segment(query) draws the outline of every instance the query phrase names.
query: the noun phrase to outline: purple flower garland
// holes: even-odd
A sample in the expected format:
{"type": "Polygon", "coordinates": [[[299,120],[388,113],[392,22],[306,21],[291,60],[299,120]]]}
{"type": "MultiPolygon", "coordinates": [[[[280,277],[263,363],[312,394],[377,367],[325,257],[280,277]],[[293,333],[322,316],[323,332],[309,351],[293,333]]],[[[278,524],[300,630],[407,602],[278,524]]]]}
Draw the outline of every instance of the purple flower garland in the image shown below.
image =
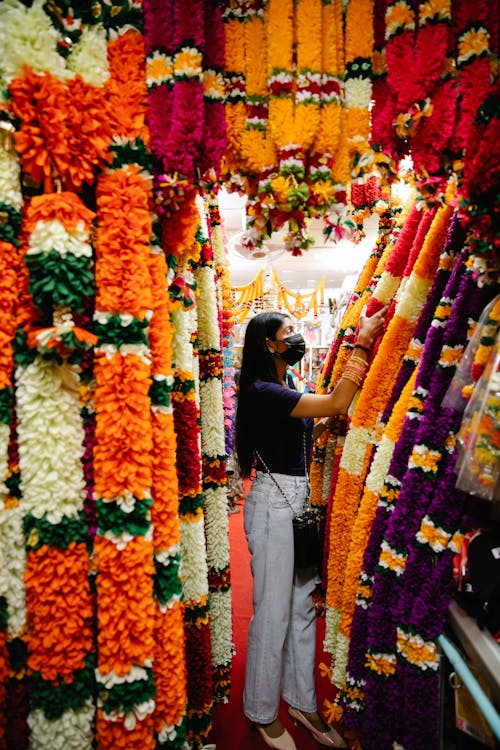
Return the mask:
{"type": "MultiPolygon", "coordinates": [[[[450,429],[449,414],[442,412],[440,405],[456,367],[451,365],[435,369],[431,378],[423,415],[415,437],[413,456],[417,459],[420,454],[415,454],[415,446],[421,447],[423,451],[431,451],[435,462],[430,469],[423,464],[410,464],[403,479],[401,491],[388,523],[383,544],[407,561],[409,552],[421,522],[435,495],[440,476],[439,464],[446,451],[445,443],[450,429]]],[[[398,733],[396,721],[401,718],[400,708],[402,703],[401,687],[394,673],[382,681],[375,672],[369,671],[367,675],[365,696],[366,706],[363,721],[363,728],[366,738],[365,750],[381,750],[392,747],[392,742],[398,733]]],[[[398,577],[389,574],[387,570],[379,565],[374,574],[372,603],[368,614],[368,652],[396,655],[396,628],[399,602],[406,585],[404,573],[398,577]]],[[[477,320],[491,293],[489,288],[478,289],[470,272],[465,272],[443,340],[443,345],[451,347],[463,346],[466,341],[470,318],[477,320]]],[[[439,360],[434,360],[434,369],[439,360]]]]}
{"type": "MultiPolygon", "coordinates": [[[[385,530],[393,507],[392,497],[400,488],[419,423],[419,411],[407,415],[400,438],[395,448],[374,520],[369,541],[364,556],[361,577],[364,587],[371,587],[385,530]]],[[[426,395],[441,345],[444,329],[437,319],[433,327],[428,316],[435,316],[437,304],[442,292],[444,299],[453,299],[457,293],[465,268],[466,252],[462,252],[452,272],[440,267],[415,331],[415,337],[425,342],[414,392],[422,400],[426,395]]],[[[364,683],[366,671],[365,658],[367,647],[367,633],[368,611],[372,601],[361,598],[357,603],[352,624],[347,673],[347,690],[343,700],[346,711],[344,718],[345,725],[353,728],[358,725],[363,704],[359,691],[364,683]],[[356,699],[353,703],[349,699],[349,692],[354,689],[356,699]]],[[[462,245],[463,233],[454,218],[450,225],[444,251],[454,256],[462,245]]],[[[388,406],[383,414],[383,422],[387,422],[396,400],[394,396],[398,386],[402,389],[407,381],[407,372],[400,372],[388,406]]],[[[404,361],[402,369],[407,370],[404,361]]]]}

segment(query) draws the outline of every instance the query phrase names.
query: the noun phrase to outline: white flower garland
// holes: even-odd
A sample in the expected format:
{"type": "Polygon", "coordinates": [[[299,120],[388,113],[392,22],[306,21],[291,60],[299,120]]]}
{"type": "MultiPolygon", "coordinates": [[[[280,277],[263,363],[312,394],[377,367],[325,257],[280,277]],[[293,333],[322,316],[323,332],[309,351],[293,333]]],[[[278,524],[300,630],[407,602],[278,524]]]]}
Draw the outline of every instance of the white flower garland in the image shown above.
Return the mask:
{"type": "Polygon", "coordinates": [[[26,8],[24,4],[16,0],[8,0],[0,5],[0,48],[2,52],[1,66],[4,79],[8,83],[18,76],[22,75],[23,67],[27,66],[36,73],[44,73],[48,72],[57,77],[64,79],[68,77],[65,60],[59,53],[57,49],[60,36],[43,10],[44,0],[36,0],[30,8],[26,8]]]}
{"type": "Polygon", "coordinates": [[[69,229],[56,219],[45,221],[39,221],[29,238],[29,247],[27,251],[27,255],[47,254],[53,251],[57,252],[63,258],[70,254],[76,257],[85,257],[92,258],[92,247],[88,241],[89,237],[88,230],[83,221],[79,221],[74,228],[69,229]]]}
{"type": "Polygon", "coordinates": [[[10,439],[10,426],[4,423],[0,423],[0,497],[8,494],[8,489],[5,483],[8,477],[8,451],[10,439]]]}
{"type": "MultiPolygon", "coordinates": [[[[210,460],[225,456],[225,443],[222,372],[221,337],[218,320],[217,297],[214,269],[210,266],[203,266],[196,269],[195,278],[199,290],[198,309],[198,329],[200,353],[207,352],[218,352],[220,360],[220,373],[215,377],[208,376],[200,382],[201,432],[202,453],[210,460]]],[[[214,489],[206,489],[204,494],[205,506],[205,524],[207,543],[207,560],[209,568],[222,572],[229,567],[229,525],[227,507],[227,484],[214,489]]],[[[216,666],[229,664],[233,653],[231,619],[231,596],[229,591],[210,591],[210,620],[212,647],[212,663],[216,666]]],[[[198,205],[202,233],[206,235],[206,219],[203,202],[199,200],[198,205]]]]}
{"type": "Polygon", "coordinates": [[[350,428],[345,441],[345,444],[340,463],[340,467],[350,474],[360,476],[363,470],[365,450],[365,446],[372,441],[374,433],[374,429],[359,426],[351,424],[350,428]]]}
{"type": "Polygon", "coordinates": [[[106,30],[100,25],[94,26],[87,26],[83,28],[81,36],[78,42],[74,47],[67,61],[68,69],[74,73],[80,75],[87,84],[94,86],[101,86],[109,79],[109,72],[107,54],[107,49],[106,30]]]}
{"type": "Polygon", "coordinates": [[[10,205],[15,209],[19,211],[22,207],[23,201],[22,193],[20,187],[20,169],[19,160],[14,149],[6,149],[4,141],[0,150],[0,199],[2,202],[10,205]]]}
{"type": "MultiPolygon", "coordinates": [[[[179,573],[182,583],[183,599],[187,602],[199,602],[203,599],[208,597],[208,572],[205,541],[204,518],[202,514],[195,518],[181,518],[180,528],[181,542],[180,540],[181,555],[179,573]]],[[[174,368],[185,376],[191,375],[195,383],[195,398],[199,403],[199,391],[197,387],[197,360],[194,356],[192,340],[192,335],[196,330],[196,310],[191,309],[186,311],[176,307],[172,314],[172,320],[174,332],[172,342],[174,368]]],[[[184,269],[182,272],[188,283],[194,280],[193,275],[184,269]]]]}
{"type": "Polygon", "coordinates": [[[31,750],[75,750],[89,750],[93,747],[94,725],[94,709],[93,702],[90,697],[79,710],[67,710],[57,720],[50,720],[46,718],[42,710],[38,709],[31,711],[28,717],[28,724],[31,730],[30,743],[31,750]]]}
{"type": "Polygon", "coordinates": [[[7,577],[7,587],[3,594],[6,598],[8,619],[7,624],[7,632],[11,638],[19,637],[26,625],[26,607],[24,577],[26,561],[25,543],[23,529],[23,514],[21,504],[13,506],[0,508],[0,536],[2,540],[3,556],[2,569],[7,577]]]}
{"type": "Polygon", "coordinates": [[[208,597],[208,582],[205,543],[205,532],[203,515],[194,520],[181,520],[181,557],[179,574],[182,582],[183,598],[186,602],[198,602],[204,597],[208,597]]]}
{"type": "Polygon", "coordinates": [[[16,372],[19,456],[24,514],[31,513],[38,519],[45,515],[51,524],[60,523],[64,517],[75,517],[84,507],[85,487],[82,464],[84,432],[80,414],[80,405],[78,391],[79,381],[77,371],[68,364],[60,365],[37,356],[27,368],[18,368],[16,372]]]}

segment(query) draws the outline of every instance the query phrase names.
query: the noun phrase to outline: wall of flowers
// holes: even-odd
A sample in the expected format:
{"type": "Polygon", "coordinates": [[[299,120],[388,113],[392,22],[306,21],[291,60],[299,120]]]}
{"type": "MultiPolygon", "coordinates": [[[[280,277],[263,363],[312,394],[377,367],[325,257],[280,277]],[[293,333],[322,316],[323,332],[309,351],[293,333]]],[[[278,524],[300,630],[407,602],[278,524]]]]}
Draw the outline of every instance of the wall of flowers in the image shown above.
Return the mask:
{"type": "Polygon", "coordinates": [[[447,608],[454,589],[452,565],[464,535],[479,524],[469,502],[471,496],[456,487],[457,439],[464,411],[495,345],[498,330],[499,234],[493,223],[499,211],[498,84],[498,16],[481,3],[474,8],[460,2],[419,4],[387,3],[385,14],[375,15],[375,45],[384,56],[383,78],[374,77],[375,100],[371,132],[372,144],[397,161],[404,150],[410,150],[417,193],[401,213],[380,215],[378,242],[352,294],[323,371],[319,391],[332,389],[352,348],[361,309],[376,310],[389,305],[384,335],[376,344],[366,380],[347,418],[339,421],[317,444],[312,465],[313,502],[325,509],[326,523],[324,582],[326,594],[326,630],[324,648],[332,657],[324,669],[339,692],[324,706],[331,721],[342,719],[346,732],[366,750],[399,747],[416,749],[440,748],[440,654],[436,639],[445,626],[447,608]],[[447,396],[457,369],[481,318],[481,336],[469,358],[460,399],[447,396]],[[469,84],[477,74],[478,90],[469,84]]]}
{"type": "MultiPolygon", "coordinates": [[[[471,520],[464,515],[465,495],[454,489],[455,438],[461,414],[441,402],[479,315],[498,290],[498,16],[495,3],[438,0],[416,4],[386,0],[220,0],[4,1],[0,6],[0,404],[0,748],[99,750],[197,747],[209,735],[214,707],[231,696],[232,618],[225,465],[233,444],[232,333],[235,306],[217,201],[219,185],[249,194],[247,246],[258,247],[274,230],[286,228],[285,248],[297,255],[308,248],[307,218],[324,217],[326,234],[341,237],[373,210],[379,214],[379,238],[349,303],[324,368],[320,389],[333,388],[349,351],[361,308],[392,304],[387,326],[353,413],[317,448],[312,477],[315,499],[327,515],[327,646],[332,655],[331,676],[341,698],[326,705],[332,719],[343,709],[345,725],[364,735],[363,747],[433,747],[438,656],[435,643],[449,598],[451,556],[471,520]],[[391,184],[409,153],[416,199],[402,212],[391,204],[391,184]],[[426,724],[426,744],[418,744],[414,734],[426,724]],[[426,705],[426,723],[417,707],[426,705]]],[[[487,360],[488,336],[476,354],[475,378],[487,360]]]]}

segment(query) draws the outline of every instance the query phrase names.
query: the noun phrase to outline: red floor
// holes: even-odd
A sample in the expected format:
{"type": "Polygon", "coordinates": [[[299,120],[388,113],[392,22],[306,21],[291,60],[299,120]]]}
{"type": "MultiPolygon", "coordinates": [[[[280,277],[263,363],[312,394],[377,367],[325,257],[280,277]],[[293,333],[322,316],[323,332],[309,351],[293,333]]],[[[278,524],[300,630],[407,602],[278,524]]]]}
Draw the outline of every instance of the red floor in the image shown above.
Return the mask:
{"type": "MultiPolygon", "coordinates": [[[[251,615],[251,589],[252,585],[248,550],[243,529],[243,509],[240,505],[241,513],[229,515],[231,555],[231,570],[233,617],[233,636],[236,652],[232,667],[232,695],[229,702],[217,707],[214,714],[213,728],[206,743],[215,743],[217,750],[257,750],[267,747],[242,713],[242,698],[245,666],[246,646],[249,622],[251,615]]],[[[280,716],[288,730],[293,734],[298,750],[318,750],[319,746],[305,729],[299,726],[295,727],[287,715],[286,705],[282,704],[280,716]]],[[[325,697],[332,701],[334,695],[334,689],[327,678],[320,677],[317,669],[318,706],[321,711],[325,697]]],[[[319,617],[317,622],[318,644],[317,665],[321,662],[330,663],[327,657],[322,650],[324,627],[324,619],[319,617]]]]}

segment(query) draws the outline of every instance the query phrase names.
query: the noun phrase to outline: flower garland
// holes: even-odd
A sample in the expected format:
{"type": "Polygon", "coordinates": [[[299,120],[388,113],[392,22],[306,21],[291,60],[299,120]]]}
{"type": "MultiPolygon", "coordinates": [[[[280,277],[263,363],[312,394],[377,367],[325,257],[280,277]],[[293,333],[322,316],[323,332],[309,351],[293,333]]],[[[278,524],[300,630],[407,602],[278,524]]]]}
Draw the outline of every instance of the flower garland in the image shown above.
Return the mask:
{"type": "MultiPolygon", "coordinates": [[[[353,347],[355,331],[361,311],[377,285],[383,272],[393,248],[394,235],[397,231],[395,215],[390,212],[390,217],[382,215],[375,248],[367,260],[346,307],[343,318],[338,328],[337,335],[325,360],[317,387],[317,393],[323,393],[333,389],[338,381],[353,347]]],[[[311,503],[317,506],[323,505],[324,499],[321,489],[324,485],[331,485],[328,501],[331,505],[334,486],[333,482],[334,476],[325,471],[323,453],[328,436],[324,433],[314,445],[310,472],[311,494],[311,503]]],[[[335,477],[338,472],[338,465],[345,441],[337,439],[335,449],[337,459],[335,477]]],[[[325,541],[329,539],[329,527],[330,509],[328,508],[325,541]]],[[[328,553],[326,544],[324,559],[324,571],[326,571],[328,553]]],[[[343,437],[345,424],[341,421],[339,425],[342,434],[336,437],[343,437]]]]}
{"type": "Polygon", "coordinates": [[[319,111],[321,72],[321,3],[317,0],[300,0],[295,5],[289,0],[285,3],[269,0],[267,8],[267,19],[266,32],[269,98],[269,126],[271,135],[279,151],[280,175],[295,174],[300,180],[305,174],[304,153],[313,143],[320,121],[319,111]],[[294,40],[296,44],[296,72],[294,72],[293,49],[294,40]]]}
{"type": "MultiPolygon", "coordinates": [[[[379,499],[369,541],[364,556],[351,632],[345,704],[348,710],[343,719],[349,727],[359,725],[360,715],[364,707],[364,688],[366,674],[365,659],[368,617],[371,607],[373,580],[386,526],[395,507],[417,430],[420,424],[430,382],[435,366],[435,358],[439,356],[442,338],[450,317],[452,302],[459,290],[464,269],[464,256],[468,254],[464,251],[456,264],[440,301],[436,308],[431,326],[426,337],[415,388],[412,397],[401,436],[396,445],[379,499]],[[350,696],[354,688],[355,700],[350,696]]],[[[390,674],[394,660],[391,654],[376,651],[369,657],[369,669],[379,674],[390,674]]],[[[460,247],[460,233],[456,233],[456,243],[460,247]]]]}
{"type": "Polygon", "coordinates": [[[171,174],[177,172],[187,179],[193,180],[196,176],[195,165],[202,137],[204,117],[203,108],[203,75],[202,58],[204,47],[203,0],[188,0],[182,3],[170,1],[156,7],[155,18],[159,20],[162,29],[169,33],[168,20],[172,23],[173,33],[171,39],[173,54],[171,61],[173,80],[170,93],[171,107],[166,136],[158,140],[153,148],[156,154],[160,147],[164,171],[171,174]],[[160,12],[165,14],[165,19],[161,17],[160,12]]]}
{"type": "MultiPolygon", "coordinates": [[[[417,691],[426,695],[427,705],[432,705],[433,687],[438,676],[429,679],[430,670],[420,650],[413,649],[411,640],[428,644],[427,648],[437,650],[436,638],[442,631],[446,618],[446,612],[453,588],[452,561],[459,549],[464,532],[469,531],[474,522],[467,509],[469,494],[456,488],[456,436],[462,417],[462,407],[448,408],[442,400],[440,418],[448,422],[448,433],[444,442],[435,491],[410,548],[404,574],[404,585],[395,610],[397,633],[403,635],[403,648],[397,650],[401,652],[402,679],[405,704],[409,703],[417,691]]],[[[437,736],[439,729],[439,708],[437,700],[426,730],[427,737],[437,736]]],[[[401,736],[411,742],[415,734],[416,727],[413,720],[405,718],[400,729],[401,736]]],[[[487,299],[498,291],[498,285],[491,285],[486,292],[487,299]]],[[[474,310],[475,321],[479,311],[474,310]]],[[[430,397],[434,394],[431,388],[430,397]]]]}
{"type": "Polygon", "coordinates": [[[54,77],[64,81],[68,74],[64,58],[59,54],[60,35],[52,24],[41,3],[35,3],[30,9],[19,2],[14,2],[0,7],[0,39],[3,51],[2,68],[3,79],[8,83],[15,78],[21,77],[24,66],[39,74],[49,73],[54,77]]]}
{"type": "MultiPolygon", "coordinates": [[[[348,175],[343,174],[342,165],[343,161],[338,154],[341,142],[343,119],[344,92],[343,87],[344,61],[342,23],[342,4],[337,0],[322,4],[321,12],[322,52],[322,68],[320,121],[309,159],[308,172],[310,177],[309,182],[312,203],[319,207],[335,203],[335,225],[339,226],[337,216],[342,215],[346,199],[346,186],[348,175]]],[[[333,224],[333,215],[328,219],[333,224]]]]}
{"type": "MultiPolygon", "coordinates": [[[[145,41],[147,53],[148,117],[152,152],[157,164],[154,174],[154,190],[158,213],[163,227],[162,246],[167,256],[175,254],[187,256],[191,253],[197,228],[197,211],[195,203],[195,186],[200,176],[197,162],[204,125],[204,95],[203,76],[204,20],[202,0],[193,0],[180,4],[172,0],[166,3],[155,0],[145,0],[145,41]]],[[[219,98],[219,92],[207,83],[208,98],[215,103],[219,98]]]]}
{"type": "Polygon", "coordinates": [[[23,169],[35,183],[43,183],[46,193],[51,191],[54,178],[60,180],[66,189],[79,190],[84,182],[91,184],[94,180],[95,169],[106,164],[108,157],[108,145],[112,132],[108,108],[102,88],[86,84],[79,75],[65,82],[47,72],[38,75],[27,68],[23,76],[12,80],[9,87],[12,111],[21,121],[21,126],[15,134],[16,149],[20,155],[23,169]],[[84,129],[82,127],[82,110],[86,113],[84,129]]]}
{"type": "Polygon", "coordinates": [[[187,691],[184,658],[184,641],[183,610],[181,600],[182,589],[179,575],[180,557],[180,532],[178,518],[178,487],[175,463],[176,442],[171,395],[173,384],[172,361],[172,328],[170,320],[170,306],[166,285],[168,269],[164,255],[156,245],[149,257],[149,270],[152,282],[153,300],[153,316],[150,323],[149,333],[152,361],[152,381],[150,390],[153,434],[153,457],[152,478],[153,484],[151,518],[153,534],[155,573],[154,587],[155,599],[155,625],[154,634],[156,646],[153,667],[153,673],[156,689],[154,721],[158,747],[181,747],[185,739],[185,716],[187,704],[187,691]]]}
{"type": "MultiPolygon", "coordinates": [[[[414,212],[405,227],[405,231],[395,246],[390,240],[384,248],[385,239],[381,242],[380,252],[370,256],[366,265],[369,270],[375,268],[371,277],[362,272],[354,293],[347,307],[336,338],[325,364],[320,383],[321,389],[332,390],[340,378],[348,358],[352,352],[356,329],[361,311],[374,292],[379,295],[381,306],[388,304],[396,290],[399,282],[398,274],[402,274],[420,218],[418,213],[414,212]]],[[[311,480],[313,504],[321,504],[316,492],[322,473],[322,461],[313,461],[311,469],[311,480]]],[[[321,437],[317,448],[322,449],[321,437]]]]}
{"type": "Polygon", "coordinates": [[[370,102],[372,98],[372,62],[374,38],[373,25],[373,0],[355,0],[348,4],[345,23],[345,91],[347,140],[350,153],[351,173],[356,179],[364,181],[365,176],[373,173],[373,165],[369,160],[370,102]]]}
{"type": "Polygon", "coordinates": [[[370,144],[379,161],[382,174],[388,172],[387,176],[389,179],[396,170],[396,158],[404,152],[404,146],[392,125],[396,116],[396,98],[395,93],[387,82],[386,39],[385,13],[386,7],[386,0],[376,0],[374,10],[374,47],[372,61],[372,75],[373,107],[371,111],[371,121],[370,144]]]}
{"type": "MultiPolygon", "coordinates": [[[[440,404],[456,365],[450,362],[448,354],[450,348],[463,351],[463,337],[467,334],[470,319],[476,319],[483,306],[488,290],[479,290],[471,278],[470,273],[460,276],[460,289],[448,324],[445,329],[441,348],[433,340],[432,357],[422,361],[421,376],[429,379],[429,394],[426,399],[423,416],[419,423],[413,444],[409,446],[411,455],[407,464],[407,471],[402,467],[402,488],[385,532],[383,547],[386,551],[379,561],[379,572],[376,570],[368,622],[368,647],[371,652],[391,655],[395,653],[396,643],[395,621],[404,570],[412,539],[429,504],[434,496],[440,471],[437,463],[431,465],[425,457],[429,450],[436,450],[442,458],[452,452],[452,446],[447,443],[449,432],[449,419],[447,414],[441,415],[440,404]],[[399,574],[392,564],[396,554],[400,561],[399,574]],[[383,598],[384,620],[380,621],[382,596],[383,598]]],[[[364,727],[372,726],[375,712],[380,710],[390,695],[390,701],[395,701],[394,690],[397,685],[394,676],[389,676],[381,683],[376,671],[369,671],[366,678],[366,707],[364,717],[364,727]]],[[[394,728],[387,716],[379,730],[381,738],[394,736],[394,728]]],[[[440,333],[438,324],[435,338],[439,339],[440,333]]]]}
{"type": "Polygon", "coordinates": [[[213,256],[207,233],[207,223],[203,203],[199,198],[200,226],[199,234],[202,247],[200,262],[193,273],[199,290],[198,312],[200,391],[202,469],[209,589],[210,622],[214,679],[214,697],[217,702],[223,700],[229,696],[231,662],[233,651],[232,637],[227,498],[227,487],[222,378],[221,334],[219,324],[213,256]]]}
{"type": "Polygon", "coordinates": [[[392,419],[390,419],[379,443],[375,450],[367,477],[350,538],[349,550],[345,566],[345,580],[341,595],[340,616],[332,681],[335,685],[343,685],[346,675],[350,631],[363,555],[375,515],[379,495],[383,487],[386,474],[393,454],[394,448],[403,426],[404,419],[412,393],[417,373],[416,368],[401,392],[392,419]]]}
{"type": "Polygon", "coordinates": [[[488,275],[488,266],[491,265],[495,274],[495,260],[498,243],[498,230],[492,221],[490,203],[496,187],[496,173],[499,157],[499,146],[497,140],[499,128],[498,110],[496,106],[500,84],[498,80],[493,84],[488,96],[479,109],[469,136],[467,151],[472,157],[464,163],[464,178],[460,190],[460,211],[461,219],[467,229],[468,241],[474,253],[474,258],[470,261],[476,266],[475,273],[488,275]]]}
{"type": "Polygon", "coordinates": [[[221,4],[205,3],[204,12],[204,24],[205,46],[203,78],[204,98],[204,116],[203,129],[200,146],[199,167],[203,182],[209,187],[219,180],[222,159],[227,147],[227,132],[225,116],[225,84],[223,75],[224,57],[224,30],[221,4]]]}
{"type": "Polygon", "coordinates": [[[155,688],[152,667],[156,649],[154,640],[155,610],[153,596],[153,530],[151,525],[153,429],[151,415],[151,355],[146,331],[153,309],[153,294],[149,268],[151,221],[151,176],[140,168],[144,160],[146,88],[144,74],[144,47],[142,35],[122,18],[108,46],[110,77],[106,87],[109,102],[114,114],[113,167],[99,177],[96,194],[97,206],[95,331],[98,337],[94,366],[95,384],[96,444],[94,450],[94,474],[98,527],[94,545],[97,569],[98,684],[97,741],[99,748],[132,747],[151,748],[155,746],[153,717],[155,688]]]}
{"type": "MultiPolygon", "coordinates": [[[[451,209],[442,209],[433,224],[422,245],[415,243],[419,251],[418,259],[390,322],[386,334],[369,371],[352,416],[350,428],[343,451],[332,511],[330,544],[331,550],[328,562],[327,604],[330,609],[327,635],[329,647],[334,654],[340,615],[343,576],[348,552],[351,527],[354,520],[365,474],[371,458],[374,443],[378,442],[377,425],[383,411],[385,394],[391,391],[397,375],[398,364],[404,355],[430,287],[446,237],[447,226],[451,216],[451,209]]],[[[416,255],[414,247],[410,255],[416,255]]]]}
{"type": "Polygon", "coordinates": [[[291,214],[278,209],[274,228],[279,228],[285,221],[289,221],[290,234],[285,238],[285,246],[295,254],[301,254],[301,250],[310,246],[310,238],[304,233],[310,189],[304,179],[306,175],[306,153],[311,148],[320,123],[320,106],[322,61],[321,0],[301,0],[295,3],[288,0],[285,5],[277,0],[269,0],[266,13],[266,37],[269,111],[269,132],[278,150],[279,172],[270,185],[278,204],[291,203],[292,209],[291,214]],[[296,42],[296,61],[292,51],[296,42]]]}
{"type": "Polygon", "coordinates": [[[267,97],[266,40],[266,28],[261,0],[255,0],[249,3],[242,18],[244,39],[244,65],[243,72],[246,89],[246,120],[241,135],[241,152],[244,171],[258,175],[258,193],[268,184],[267,176],[273,171],[277,161],[276,147],[271,136],[269,124],[269,105],[267,97]]]}
{"type": "MultiPolygon", "coordinates": [[[[26,630],[26,612],[24,583],[25,559],[22,513],[19,501],[18,463],[17,456],[13,456],[15,439],[13,397],[13,372],[14,366],[12,342],[15,333],[17,292],[18,236],[21,223],[22,194],[20,188],[20,169],[16,154],[12,147],[13,126],[8,119],[8,113],[1,111],[3,130],[0,133],[0,209],[3,219],[0,229],[0,352],[0,533],[2,540],[0,591],[0,711],[4,718],[0,725],[0,744],[24,746],[10,711],[7,695],[18,695],[24,663],[14,657],[15,652],[24,653],[22,640],[26,630]]],[[[22,723],[24,711],[19,710],[18,723],[22,723]]]]}
{"type": "Polygon", "coordinates": [[[324,305],[324,287],[325,281],[323,277],[314,290],[306,294],[301,294],[288,289],[281,280],[273,268],[272,275],[272,289],[267,291],[264,287],[264,269],[261,269],[253,280],[246,285],[232,288],[232,292],[235,300],[233,310],[237,323],[241,323],[248,315],[254,306],[271,291],[277,292],[277,305],[280,310],[284,308],[294,317],[299,319],[304,318],[311,312],[317,317],[320,305],[324,305]]]}
{"type": "Polygon", "coordinates": [[[245,54],[244,34],[246,25],[245,23],[244,8],[238,6],[225,8],[223,16],[224,32],[225,69],[224,74],[226,95],[225,100],[225,113],[227,129],[227,150],[225,156],[229,173],[236,173],[240,162],[242,138],[245,126],[246,113],[245,108],[245,89],[246,85],[244,76],[245,54]]]}
{"type": "Polygon", "coordinates": [[[452,147],[455,154],[462,155],[470,139],[479,107],[486,98],[491,85],[491,75],[489,58],[491,33],[495,29],[490,29],[488,3],[481,1],[472,5],[465,2],[453,3],[453,20],[456,28],[457,38],[457,55],[456,60],[458,75],[458,86],[460,94],[457,123],[454,131],[452,147]]]}
{"type": "MultiPolygon", "coordinates": [[[[213,697],[212,661],[208,604],[208,572],[206,555],[201,478],[201,462],[198,426],[197,360],[194,347],[196,340],[196,309],[190,301],[181,299],[172,310],[173,334],[174,388],[172,394],[174,413],[174,421],[177,438],[177,470],[179,493],[179,514],[181,522],[181,575],[184,605],[184,625],[186,641],[186,659],[188,682],[188,715],[187,736],[189,740],[206,736],[210,728],[213,697]]],[[[185,270],[184,274],[189,278],[191,272],[185,270]]]]}
{"type": "MultiPolygon", "coordinates": [[[[348,644],[356,602],[358,581],[361,573],[363,554],[368,542],[370,532],[396,443],[403,428],[403,422],[409,406],[417,370],[422,354],[425,337],[431,324],[438,303],[449,279],[463,235],[458,226],[455,215],[450,227],[433,284],[418,320],[414,335],[409,345],[389,399],[382,417],[382,423],[387,425],[379,445],[376,450],[367,479],[352,533],[342,596],[341,617],[338,640],[340,644],[335,662],[334,681],[338,684],[342,681],[346,664],[348,644]],[[345,655],[343,659],[338,658],[340,654],[345,655]]],[[[350,704],[349,692],[356,683],[356,677],[351,674],[347,680],[348,688],[345,703],[350,704]]]]}
{"type": "Polygon", "coordinates": [[[88,265],[88,231],[93,214],[72,194],[48,195],[34,197],[26,211],[23,227],[23,256],[29,273],[29,286],[39,319],[55,323],[50,329],[35,328],[29,319],[19,332],[16,344],[16,375],[17,427],[24,531],[27,551],[25,576],[28,635],[28,665],[31,709],[28,719],[32,741],[41,747],[91,748],[95,710],[92,700],[94,680],[93,606],[89,582],[89,562],[86,540],[87,529],[84,518],[83,433],[80,410],[78,369],[63,359],[60,364],[54,350],[65,358],[79,348],[90,345],[94,339],[73,323],[70,308],[77,310],[93,290],[83,273],[81,283],[64,284],[65,268],[69,257],[84,258],[88,265]],[[60,284],[52,285],[52,266],[44,249],[51,246],[55,255],[62,252],[60,284]]]}
{"type": "Polygon", "coordinates": [[[430,3],[421,3],[418,10],[418,28],[416,24],[416,13],[410,4],[405,2],[388,2],[386,12],[386,44],[387,82],[393,93],[387,103],[390,110],[395,102],[393,127],[399,140],[396,145],[408,147],[411,141],[414,164],[424,197],[432,201],[444,199],[441,190],[444,174],[440,158],[452,135],[454,124],[454,112],[457,92],[446,57],[450,45],[451,3],[447,0],[440,0],[430,3]],[[429,49],[433,49],[433,55],[428,54],[429,49]]]}
{"type": "Polygon", "coordinates": [[[234,383],[234,353],[233,349],[234,307],[234,296],[231,286],[231,281],[218,204],[217,200],[213,196],[208,199],[208,209],[210,234],[213,251],[219,311],[221,316],[223,369],[223,400],[225,432],[225,452],[229,457],[234,449],[234,418],[235,414],[234,383]]]}

